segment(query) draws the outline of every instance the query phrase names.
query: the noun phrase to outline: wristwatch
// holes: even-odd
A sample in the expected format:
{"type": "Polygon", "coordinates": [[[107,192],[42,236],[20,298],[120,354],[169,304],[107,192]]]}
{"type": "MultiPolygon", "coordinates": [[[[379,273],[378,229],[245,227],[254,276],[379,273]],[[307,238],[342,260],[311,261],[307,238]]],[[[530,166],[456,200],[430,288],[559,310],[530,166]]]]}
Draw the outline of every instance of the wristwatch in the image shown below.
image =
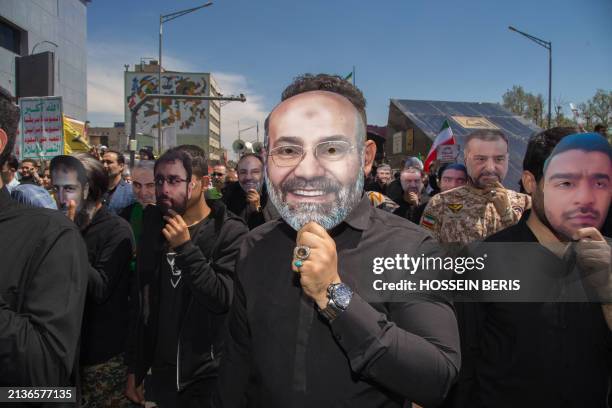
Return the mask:
{"type": "Polygon", "coordinates": [[[326,307],[322,309],[319,309],[320,313],[330,322],[334,320],[341,313],[348,307],[353,295],[353,291],[349,286],[344,283],[338,283],[334,284],[330,284],[327,289],[328,302],[326,307]]]}

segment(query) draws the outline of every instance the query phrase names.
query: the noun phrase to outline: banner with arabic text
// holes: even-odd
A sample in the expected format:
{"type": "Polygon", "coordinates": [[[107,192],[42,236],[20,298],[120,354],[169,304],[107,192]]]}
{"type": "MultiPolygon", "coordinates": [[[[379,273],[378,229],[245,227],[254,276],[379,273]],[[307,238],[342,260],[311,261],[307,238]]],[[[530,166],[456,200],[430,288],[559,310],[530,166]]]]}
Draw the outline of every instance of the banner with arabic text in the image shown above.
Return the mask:
{"type": "Polygon", "coordinates": [[[20,124],[21,136],[21,155],[20,159],[28,158],[41,159],[49,159],[64,153],[64,143],[62,113],[63,114],[61,97],[53,96],[51,97],[36,97],[20,98],[19,103],[21,114],[20,124]]]}

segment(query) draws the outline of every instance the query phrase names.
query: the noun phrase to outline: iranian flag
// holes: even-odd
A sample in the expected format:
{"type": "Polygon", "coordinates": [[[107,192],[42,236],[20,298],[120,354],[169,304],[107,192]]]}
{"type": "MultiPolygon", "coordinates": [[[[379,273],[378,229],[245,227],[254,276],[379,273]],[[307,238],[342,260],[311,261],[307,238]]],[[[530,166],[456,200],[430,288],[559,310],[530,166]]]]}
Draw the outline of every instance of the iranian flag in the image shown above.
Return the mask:
{"type": "Polygon", "coordinates": [[[437,147],[444,145],[452,145],[456,143],[455,139],[447,119],[445,120],[440,131],[434,141],[425,161],[424,166],[425,171],[429,172],[430,165],[436,160],[437,156],[437,147]]]}

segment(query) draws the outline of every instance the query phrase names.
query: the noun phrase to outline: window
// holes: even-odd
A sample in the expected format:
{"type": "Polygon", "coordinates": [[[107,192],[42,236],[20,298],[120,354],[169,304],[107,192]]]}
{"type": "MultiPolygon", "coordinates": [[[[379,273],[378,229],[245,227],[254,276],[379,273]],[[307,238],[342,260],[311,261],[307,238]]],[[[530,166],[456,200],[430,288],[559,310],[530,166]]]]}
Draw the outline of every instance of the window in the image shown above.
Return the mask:
{"type": "Polygon", "coordinates": [[[26,39],[21,30],[3,20],[0,19],[0,46],[16,54],[21,55],[22,53],[22,40],[26,39]]]}

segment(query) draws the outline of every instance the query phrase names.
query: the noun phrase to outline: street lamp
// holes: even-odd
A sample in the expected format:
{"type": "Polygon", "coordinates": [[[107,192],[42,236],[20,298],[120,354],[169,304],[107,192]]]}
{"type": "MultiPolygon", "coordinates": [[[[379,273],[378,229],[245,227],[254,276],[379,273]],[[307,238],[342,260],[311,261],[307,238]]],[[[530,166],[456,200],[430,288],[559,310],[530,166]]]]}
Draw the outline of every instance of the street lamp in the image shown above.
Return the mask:
{"type": "MultiPolygon", "coordinates": [[[[162,94],[161,81],[162,57],[162,43],[163,23],[167,22],[193,12],[198,10],[209,6],[213,4],[212,1],[207,3],[200,6],[175,12],[168,14],[164,15],[160,15],[159,36],[159,47],[158,70],[158,93],[162,94]]],[[[161,153],[162,147],[162,138],[161,115],[162,115],[161,108],[161,98],[158,101],[158,138],[159,150],[161,153]]]]}
{"type": "Polygon", "coordinates": [[[508,26],[510,30],[522,35],[548,50],[549,54],[549,76],[548,99],[548,128],[552,127],[551,126],[551,107],[552,103],[551,100],[552,78],[552,42],[546,41],[521,31],[517,29],[512,26],[508,26]]]}

